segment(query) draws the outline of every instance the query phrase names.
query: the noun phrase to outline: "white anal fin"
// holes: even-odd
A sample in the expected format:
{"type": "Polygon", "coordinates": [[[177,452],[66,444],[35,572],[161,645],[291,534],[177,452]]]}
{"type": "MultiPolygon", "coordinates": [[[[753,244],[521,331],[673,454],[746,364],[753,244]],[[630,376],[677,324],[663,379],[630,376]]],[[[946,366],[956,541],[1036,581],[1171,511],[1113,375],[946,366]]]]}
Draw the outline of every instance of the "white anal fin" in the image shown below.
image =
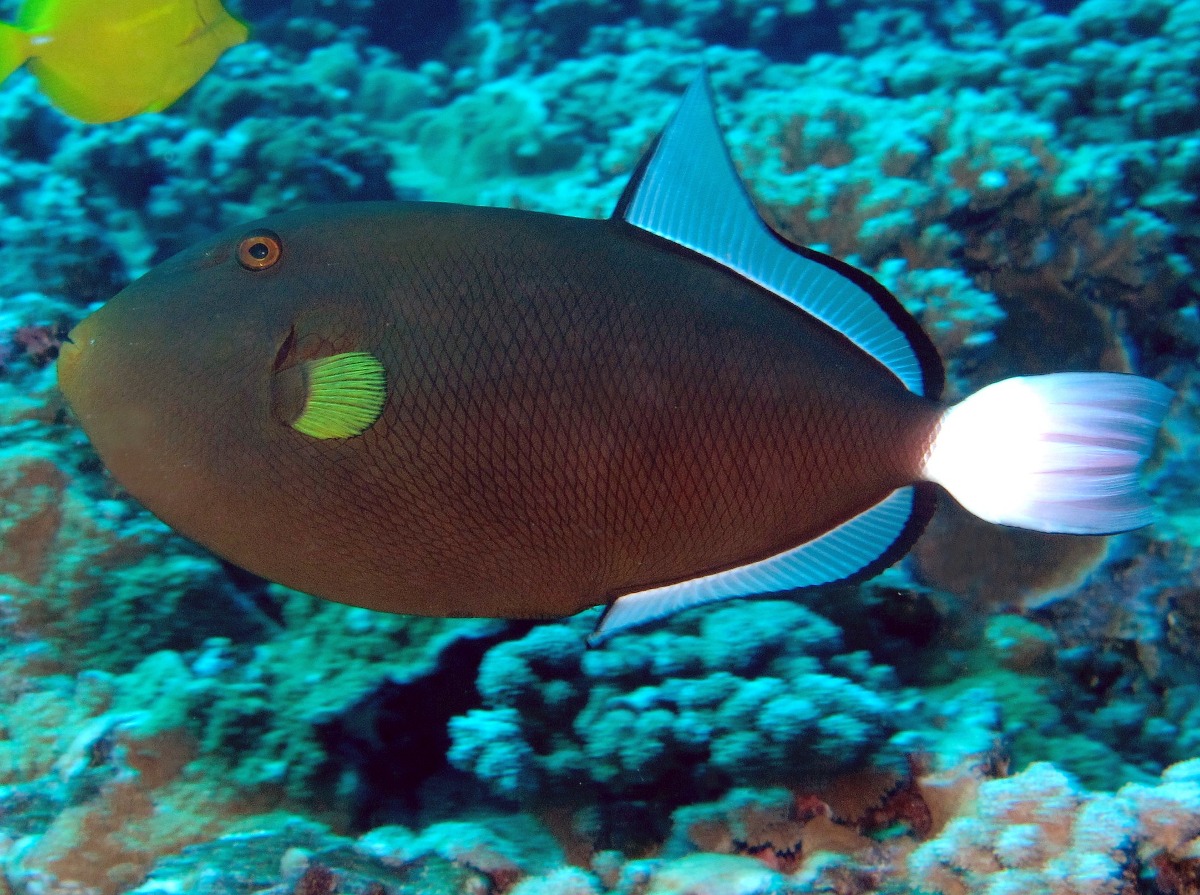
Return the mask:
{"type": "Polygon", "coordinates": [[[886,366],[913,392],[936,398],[942,386],[942,365],[928,337],[889,292],[870,277],[832,257],[784,242],[759,216],[736,171],[716,121],[711,93],[703,71],[690,85],[677,112],[640,163],[618,204],[613,217],[697,252],[780,296],[834,329],[886,366]]]}
{"type": "Polygon", "coordinates": [[[739,597],[785,591],[841,581],[881,570],[906,552],[923,528],[932,511],[932,499],[922,499],[921,486],[903,487],[875,506],[809,542],[758,562],[668,586],[623,595],[607,609],[589,640],[589,645],[597,645],[619,631],[653,621],[691,607],[739,597]]]}

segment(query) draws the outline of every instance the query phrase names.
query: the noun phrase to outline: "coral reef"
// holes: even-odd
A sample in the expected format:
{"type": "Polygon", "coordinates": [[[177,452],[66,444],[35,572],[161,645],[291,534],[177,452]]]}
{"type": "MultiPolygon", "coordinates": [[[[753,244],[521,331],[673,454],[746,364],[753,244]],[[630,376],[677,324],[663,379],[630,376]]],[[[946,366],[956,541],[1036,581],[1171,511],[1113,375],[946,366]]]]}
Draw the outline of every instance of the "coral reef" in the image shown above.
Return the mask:
{"type": "Polygon", "coordinates": [[[299,818],[259,817],[217,838],[158,861],[135,893],[157,895],[180,891],[249,891],[279,895],[314,892],[516,892],[525,895],[590,895],[771,893],[920,891],[952,895],[974,892],[1024,891],[1070,895],[1143,891],[1182,894],[1195,876],[1195,847],[1200,827],[1200,790],[1194,761],[1173,766],[1152,783],[1127,785],[1114,793],[1090,793],[1049,764],[1036,764],[1011,777],[990,778],[978,767],[910,777],[899,784],[872,779],[849,780],[819,796],[776,790],[735,790],[720,802],[686,807],[676,812],[672,837],[663,855],[631,859],[612,851],[598,851],[568,864],[553,829],[527,815],[488,815],[468,821],[435,823],[420,831],[388,825],[351,839],[299,818]]]}
{"type": "Polygon", "coordinates": [[[254,32],[169,112],[91,128],[59,116],[20,71],[0,91],[0,893],[514,893],[520,895],[844,892],[1194,893],[1200,890],[1200,579],[1200,486],[1192,459],[1200,439],[1200,136],[1200,4],[1197,0],[928,2],[681,0],[396,3],[389,0],[244,0],[254,32]],[[949,400],[1003,376],[1059,369],[1135,370],[1167,382],[1178,394],[1148,480],[1164,512],[1153,528],[1107,540],[1068,540],[985,527],[943,508],[908,562],[873,582],[789,600],[741,601],[695,611],[589,651],[590,615],[542,624],[398,618],[323,603],[252,578],[184,541],[149,516],[109,477],[54,392],[54,351],[71,324],[151,266],[213,231],[303,203],[430,198],[604,217],[700,63],[707,65],[732,153],[764,215],[786,236],[859,265],[899,295],[945,356],[949,400]]]}
{"type": "Polygon", "coordinates": [[[1200,832],[1200,766],[1194,760],[1170,767],[1156,785],[1128,784],[1113,794],[1087,794],[1049,764],[1035,764],[1014,777],[980,784],[975,811],[951,821],[937,837],[919,846],[907,861],[916,883],[925,891],[947,895],[981,891],[1019,891],[1089,895],[1135,891],[1138,879],[1148,870],[1159,882],[1159,891],[1168,891],[1194,858],[1195,839],[1200,832]]]}
{"type": "Polygon", "coordinates": [[[694,794],[736,783],[767,782],[798,767],[813,775],[833,773],[862,761],[894,732],[893,703],[896,688],[887,668],[872,665],[863,653],[842,654],[838,629],[798,604],[769,601],[758,604],[749,618],[738,608],[726,607],[671,624],[666,631],[628,635],[608,649],[585,651],[580,624],[541,625],[522,638],[493,648],[480,665],[478,687],[485,707],[451,720],[451,763],[486,780],[499,795],[531,797],[590,782],[607,795],[623,795],[648,801],[676,792],[694,794]]]}

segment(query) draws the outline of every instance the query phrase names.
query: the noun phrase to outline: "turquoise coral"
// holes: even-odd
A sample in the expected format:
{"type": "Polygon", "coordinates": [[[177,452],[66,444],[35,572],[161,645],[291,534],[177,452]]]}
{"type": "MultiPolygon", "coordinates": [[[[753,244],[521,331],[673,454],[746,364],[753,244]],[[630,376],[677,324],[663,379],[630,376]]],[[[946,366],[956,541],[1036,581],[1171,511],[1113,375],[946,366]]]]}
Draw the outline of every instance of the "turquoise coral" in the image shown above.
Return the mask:
{"type": "MultiPolygon", "coordinates": [[[[0,866],[14,891],[291,891],[326,868],[346,891],[509,891],[521,895],[756,891],[1108,892],[1129,884],[1168,892],[1195,876],[1196,754],[1200,753],[1200,631],[1194,551],[1200,541],[1193,446],[1200,440],[1199,198],[1200,194],[1200,2],[1143,0],[1040,4],[1031,0],[770,2],[653,0],[435,3],[416,28],[403,28],[396,5],[354,0],[296,4],[250,0],[258,41],[238,48],[173,112],[91,130],[59,120],[20,74],[0,94],[0,811],[0,866]],[[756,200],[786,234],[868,267],[918,315],[947,359],[952,390],[1047,366],[1139,368],[1169,382],[1180,396],[1152,483],[1164,506],[1163,523],[1093,553],[1052,596],[1020,597],[1048,554],[1070,567],[1059,545],[1006,547],[968,533],[932,529],[921,550],[972,565],[973,574],[931,573],[919,587],[903,568],[873,587],[829,592],[815,608],[774,600],[728,604],[586,651],[592,618],[528,627],[375,617],[251,582],[171,535],[110,483],[55,401],[53,374],[13,347],[18,330],[73,320],[157,261],[219,228],[316,200],[428,197],[604,216],[702,58],[710,69],[723,129],[756,200]],[[938,794],[979,786],[980,797],[948,802],[926,841],[901,832],[852,852],[807,854],[791,874],[743,854],[700,855],[681,827],[730,807],[729,787],[833,778],[870,764],[905,773],[911,757],[944,774],[983,757],[994,777],[1012,755],[1014,776],[945,784],[938,794]],[[903,605],[906,593],[937,604],[945,616],[923,648],[868,623],[880,605],[903,605]],[[282,810],[323,815],[339,832],[283,818],[282,810]],[[250,794],[282,809],[270,817],[242,800],[250,794]],[[936,592],[964,580],[963,603],[936,592]],[[632,859],[667,842],[666,855],[632,859]]],[[[774,789],[751,798],[786,815],[798,791],[774,789]]]]}
{"type": "Polygon", "coordinates": [[[895,712],[901,695],[892,671],[859,652],[844,652],[839,628],[799,604],[763,600],[747,611],[735,605],[692,613],[656,632],[624,635],[603,649],[586,651],[579,623],[541,626],[523,638],[494,647],[481,663],[478,686],[485,706],[451,720],[451,763],[485,780],[497,793],[511,797],[551,796],[565,786],[592,785],[618,796],[637,799],[655,792],[666,808],[666,787],[689,781],[688,793],[740,782],[782,782],[804,776],[829,776],[861,766],[884,747],[903,721],[895,712]]]}

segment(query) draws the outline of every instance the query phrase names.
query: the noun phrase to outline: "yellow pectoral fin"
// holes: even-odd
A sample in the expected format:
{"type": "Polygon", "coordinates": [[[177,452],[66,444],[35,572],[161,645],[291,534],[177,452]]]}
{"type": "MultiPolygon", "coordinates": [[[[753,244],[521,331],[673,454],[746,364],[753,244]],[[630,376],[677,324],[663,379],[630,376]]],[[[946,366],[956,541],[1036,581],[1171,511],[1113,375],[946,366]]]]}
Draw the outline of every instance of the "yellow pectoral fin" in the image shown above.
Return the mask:
{"type": "Polygon", "coordinates": [[[386,375],[382,364],[372,355],[362,352],[350,352],[306,362],[301,365],[307,389],[303,409],[291,425],[297,431],[318,439],[348,438],[361,434],[377,420],[382,411],[386,397],[386,375]]]}

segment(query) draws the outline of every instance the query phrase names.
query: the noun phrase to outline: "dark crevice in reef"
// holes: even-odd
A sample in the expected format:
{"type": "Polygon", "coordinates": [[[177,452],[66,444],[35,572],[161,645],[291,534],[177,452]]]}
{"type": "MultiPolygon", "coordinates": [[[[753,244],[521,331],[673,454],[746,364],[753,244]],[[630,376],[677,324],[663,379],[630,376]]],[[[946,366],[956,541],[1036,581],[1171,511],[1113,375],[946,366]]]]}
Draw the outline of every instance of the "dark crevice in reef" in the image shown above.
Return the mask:
{"type": "Polygon", "coordinates": [[[282,627],[285,623],[281,604],[270,595],[269,582],[265,579],[225,560],[218,559],[226,576],[250,606],[276,626],[282,627]]]}
{"type": "Polygon", "coordinates": [[[415,4],[408,0],[375,0],[366,23],[369,30],[371,42],[394,50],[410,65],[444,57],[448,42],[458,34],[465,21],[464,12],[458,0],[435,0],[429,3],[415,4]]]}
{"type": "Polygon", "coordinates": [[[258,39],[267,38],[294,45],[297,38],[287,36],[290,28],[299,27],[320,45],[338,36],[329,26],[341,29],[353,27],[366,28],[368,43],[388,48],[399,54],[407,65],[414,66],[427,61],[446,58],[449,44],[460,36],[466,22],[466,14],[460,0],[432,0],[428,3],[414,3],[409,0],[375,0],[371,2],[345,3],[330,7],[315,0],[244,0],[229,4],[232,10],[251,24],[253,35],[258,39]]]}
{"type": "Polygon", "coordinates": [[[4,125],[2,144],[16,156],[41,162],[48,162],[68,129],[61,116],[51,110],[34,105],[30,105],[9,116],[4,125]]]}
{"type": "Polygon", "coordinates": [[[475,682],[484,654],[499,642],[524,635],[534,624],[530,622],[511,623],[501,635],[460,639],[440,653],[436,669],[410,680],[386,682],[317,731],[331,763],[327,771],[341,782],[329,781],[339,788],[341,798],[348,798],[352,825],[359,832],[390,823],[411,823],[420,809],[423,786],[434,777],[445,778],[449,786],[461,775],[450,767],[446,758],[450,745],[448,720],[481,704],[475,682]],[[354,780],[348,793],[344,781],[354,780]]]}
{"type": "Polygon", "coordinates": [[[826,3],[819,3],[814,10],[806,15],[793,26],[777,28],[772,36],[759,44],[760,49],[771,59],[783,62],[802,62],[814,55],[822,53],[837,54],[845,52],[840,29],[849,20],[845,9],[833,9],[826,3]]]}
{"type": "Polygon", "coordinates": [[[1043,0],[1042,6],[1047,13],[1062,15],[1068,15],[1076,9],[1081,4],[1082,0],[1043,0]]]}

